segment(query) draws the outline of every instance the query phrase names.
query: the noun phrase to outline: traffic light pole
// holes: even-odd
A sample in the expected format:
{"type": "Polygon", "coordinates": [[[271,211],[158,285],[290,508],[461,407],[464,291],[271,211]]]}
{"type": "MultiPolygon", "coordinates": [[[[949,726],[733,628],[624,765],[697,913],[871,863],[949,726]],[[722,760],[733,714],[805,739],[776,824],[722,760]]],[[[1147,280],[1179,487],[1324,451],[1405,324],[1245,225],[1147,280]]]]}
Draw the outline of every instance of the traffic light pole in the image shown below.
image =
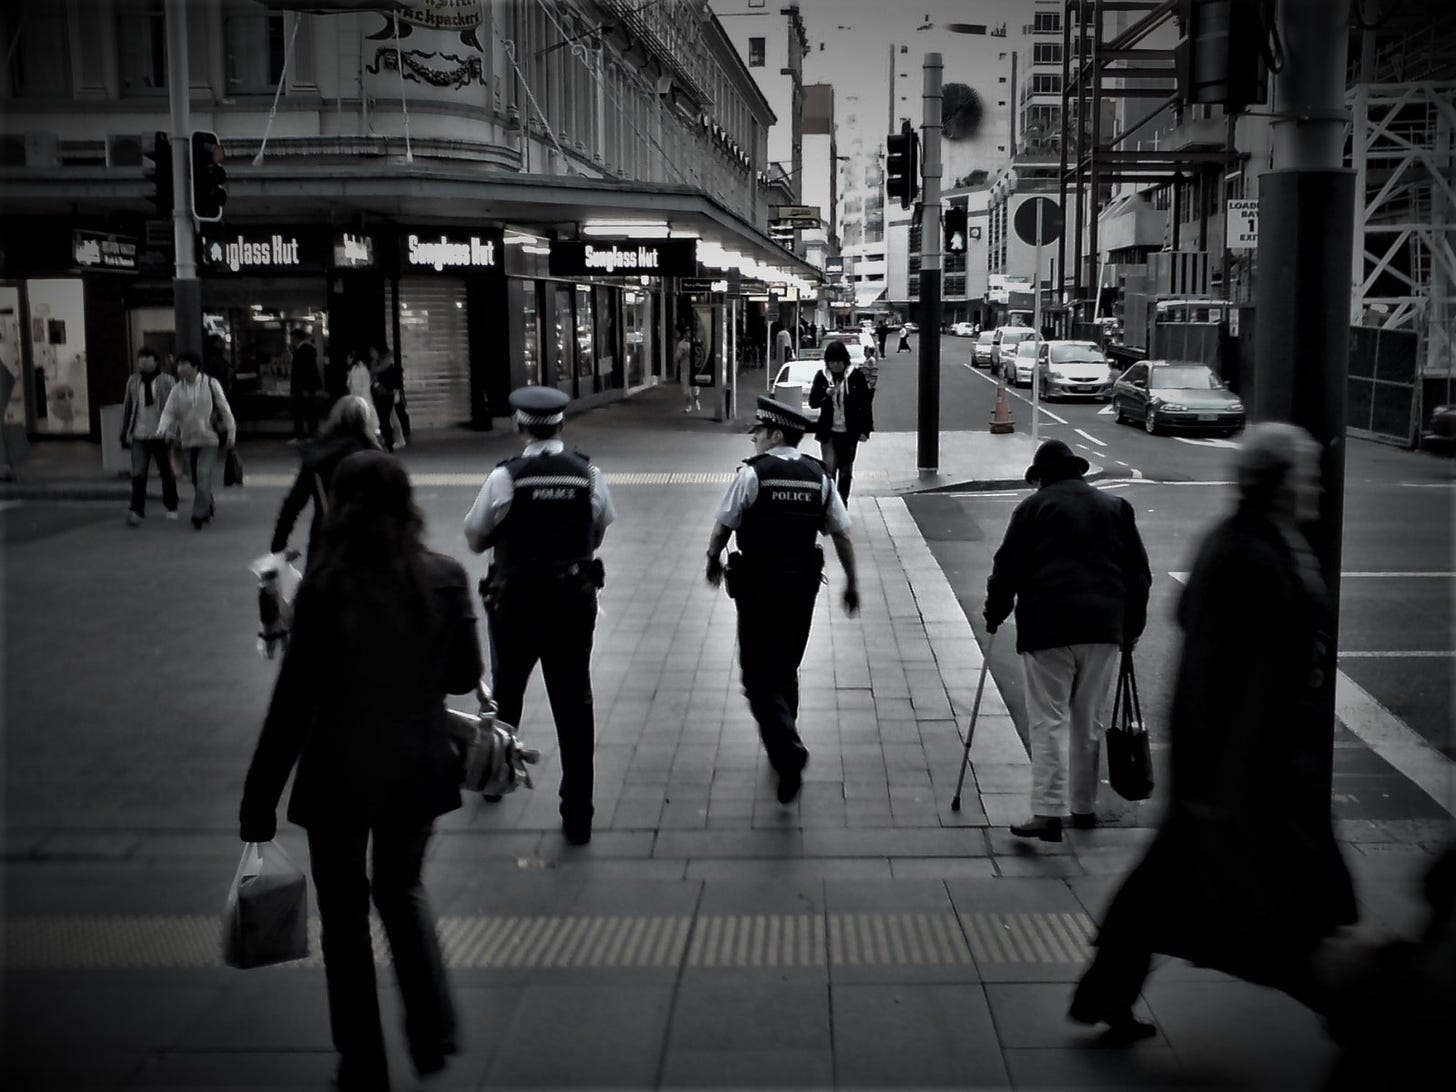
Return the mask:
{"type": "Polygon", "coordinates": [[[173,185],[174,203],[172,212],[175,250],[174,301],[175,346],[178,353],[188,350],[201,355],[203,351],[200,282],[197,275],[194,228],[191,216],[189,72],[188,67],[187,0],[166,0],[165,15],[167,74],[171,120],[173,185]]]}
{"type": "MultiPolygon", "coordinates": [[[[1345,99],[1345,72],[1350,4],[1325,0],[1286,0],[1277,7],[1276,24],[1285,44],[1283,68],[1274,76],[1271,170],[1259,176],[1259,239],[1257,255],[1255,370],[1251,411],[1253,420],[1291,422],[1308,430],[1321,447],[1322,498],[1319,521],[1305,529],[1328,589],[1332,629],[1321,668],[1320,710],[1333,729],[1342,541],[1351,259],[1355,189],[1354,172],[1343,166],[1345,131],[1350,115],[1345,99]]],[[[1324,760],[1332,764],[1332,738],[1324,760]]],[[[1332,766],[1323,771],[1328,784],[1332,766]]]]}
{"type": "Polygon", "coordinates": [[[936,473],[938,468],[940,381],[940,332],[942,313],[941,280],[942,276],[941,199],[941,141],[942,57],[940,53],[926,53],[923,67],[923,184],[920,214],[921,250],[919,288],[922,322],[919,355],[917,468],[922,473],[936,473]]]}

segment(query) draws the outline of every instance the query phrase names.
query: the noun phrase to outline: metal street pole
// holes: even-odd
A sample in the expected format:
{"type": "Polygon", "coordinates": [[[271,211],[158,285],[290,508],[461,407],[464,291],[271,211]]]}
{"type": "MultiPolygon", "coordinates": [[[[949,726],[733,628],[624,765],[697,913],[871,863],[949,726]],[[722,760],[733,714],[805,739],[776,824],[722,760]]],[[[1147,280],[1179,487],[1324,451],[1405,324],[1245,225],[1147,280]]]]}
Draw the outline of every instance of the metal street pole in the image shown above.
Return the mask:
{"type": "Polygon", "coordinates": [[[197,275],[194,228],[191,213],[190,167],[191,163],[187,14],[187,0],[165,0],[165,31],[172,148],[173,214],[175,255],[174,298],[175,345],[178,352],[189,350],[201,356],[203,350],[200,282],[197,275]]]}
{"type": "Polygon", "coordinates": [[[942,54],[926,53],[923,68],[923,185],[920,217],[921,237],[921,257],[919,289],[923,326],[919,349],[918,424],[917,467],[922,474],[938,472],[938,432],[939,428],[941,289],[942,266],[940,213],[941,209],[941,148],[942,54]]]}
{"type": "MultiPolygon", "coordinates": [[[[1043,235],[1043,215],[1045,204],[1040,198],[1036,201],[1036,241],[1034,257],[1034,340],[1039,352],[1042,334],[1042,302],[1041,279],[1043,235]]],[[[1034,445],[1039,444],[1039,380],[1037,364],[1037,357],[1033,357],[1032,374],[1032,437],[1034,445]]],[[[1016,377],[1013,369],[1013,383],[1016,377]]]]}
{"type": "MultiPolygon", "coordinates": [[[[1332,630],[1321,665],[1320,709],[1333,728],[1341,561],[1348,355],[1355,175],[1343,166],[1344,133],[1350,119],[1344,95],[1350,3],[1327,0],[1284,0],[1277,8],[1275,23],[1285,45],[1283,66],[1274,78],[1271,170],[1260,176],[1256,347],[1252,413],[1254,420],[1291,422],[1307,429],[1321,446],[1322,497],[1319,521],[1305,529],[1328,588],[1332,630]]],[[[1332,735],[1324,772],[1327,785],[1332,775],[1332,735]]]]}

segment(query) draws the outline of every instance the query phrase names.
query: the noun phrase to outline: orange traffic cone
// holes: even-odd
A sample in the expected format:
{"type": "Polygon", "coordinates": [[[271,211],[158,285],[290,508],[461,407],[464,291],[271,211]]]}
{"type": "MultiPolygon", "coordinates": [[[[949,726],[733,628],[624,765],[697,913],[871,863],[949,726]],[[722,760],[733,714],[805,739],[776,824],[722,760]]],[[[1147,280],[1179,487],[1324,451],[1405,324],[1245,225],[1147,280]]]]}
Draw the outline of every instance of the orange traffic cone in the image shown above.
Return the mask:
{"type": "Polygon", "coordinates": [[[990,433],[995,434],[1004,434],[1014,432],[1015,424],[1011,414],[1004,381],[998,384],[997,394],[992,416],[990,420],[990,433]]]}

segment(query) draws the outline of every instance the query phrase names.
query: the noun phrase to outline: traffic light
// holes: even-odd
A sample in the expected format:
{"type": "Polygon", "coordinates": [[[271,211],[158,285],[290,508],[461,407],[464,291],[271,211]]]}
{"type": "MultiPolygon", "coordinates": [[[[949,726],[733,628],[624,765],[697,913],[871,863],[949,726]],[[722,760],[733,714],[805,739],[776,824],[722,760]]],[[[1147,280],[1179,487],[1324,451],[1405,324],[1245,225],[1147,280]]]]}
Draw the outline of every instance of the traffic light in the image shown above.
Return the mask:
{"type": "Polygon", "coordinates": [[[968,209],[961,205],[951,204],[946,209],[944,215],[944,248],[947,253],[962,254],[966,252],[968,235],[968,209]]]}
{"type": "Polygon", "coordinates": [[[1180,0],[1177,13],[1183,34],[1175,48],[1175,70],[1180,100],[1190,104],[1218,104],[1235,114],[1253,103],[1264,103],[1268,72],[1259,43],[1269,38],[1257,0],[1180,0]]]}
{"type": "Polygon", "coordinates": [[[191,133],[191,167],[193,216],[199,221],[215,222],[221,220],[223,207],[227,201],[226,172],[223,166],[224,150],[216,133],[198,130],[191,133]]]}
{"type": "Polygon", "coordinates": [[[903,121],[900,133],[887,135],[886,187],[888,196],[899,198],[902,209],[910,209],[919,192],[919,148],[918,137],[908,121],[903,121]]]}
{"type": "Polygon", "coordinates": [[[151,185],[151,191],[148,197],[160,217],[171,218],[174,206],[174,194],[172,164],[172,148],[169,135],[164,131],[155,131],[152,148],[144,153],[144,159],[152,162],[144,168],[144,177],[151,185]]]}

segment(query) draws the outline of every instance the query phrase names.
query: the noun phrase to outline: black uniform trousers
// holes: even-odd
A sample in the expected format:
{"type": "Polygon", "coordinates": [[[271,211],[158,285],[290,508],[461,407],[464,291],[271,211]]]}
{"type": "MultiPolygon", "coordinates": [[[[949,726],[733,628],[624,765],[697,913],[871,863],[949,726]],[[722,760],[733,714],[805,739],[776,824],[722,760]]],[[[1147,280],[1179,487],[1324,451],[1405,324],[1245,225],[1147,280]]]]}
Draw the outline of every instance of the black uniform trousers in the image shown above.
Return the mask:
{"type": "Polygon", "coordinates": [[[808,752],[796,728],[799,699],[798,672],[808,641],[820,581],[817,575],[760,573],[735,578],[734,599],[738,614],[738,644],[743,687],[772,767],[778,773],[802,770],[808,760],[808,752]]]}
{"type": "Polygon", "coordinates": [[[375,961],[370,939],[369,904],[372,896],[388,938],[395,976],[404,1006],[406,1035],[417,1069],[437,1068],[440,1058],[456,1050],[456,1023],[433,919],[421,878],[422,863],[432,828],[375,824],[343,818],[308,828],[311,868],[321,920],[321,933],[333,1042],[341,1056],[340,1079],[345,1088],[387,1088],[386,1054],[376,989],[375,961]],[[366,869],[366,849],[373,834],[372,879],[366,869]]]}
{"type": "Polygon", "coordinates": [[[590,664],[597,610],[595,586],[580,576],[546,577],[507,581],[498,598],[486,606],[493,671],[492,683],[498,718],[519,729],[526,687],[536,664],[540,663],[557,733],[561,761],[560,813],[565,821],[590,821],[593,815],[594,763],[594,712],[590,664]]]}

